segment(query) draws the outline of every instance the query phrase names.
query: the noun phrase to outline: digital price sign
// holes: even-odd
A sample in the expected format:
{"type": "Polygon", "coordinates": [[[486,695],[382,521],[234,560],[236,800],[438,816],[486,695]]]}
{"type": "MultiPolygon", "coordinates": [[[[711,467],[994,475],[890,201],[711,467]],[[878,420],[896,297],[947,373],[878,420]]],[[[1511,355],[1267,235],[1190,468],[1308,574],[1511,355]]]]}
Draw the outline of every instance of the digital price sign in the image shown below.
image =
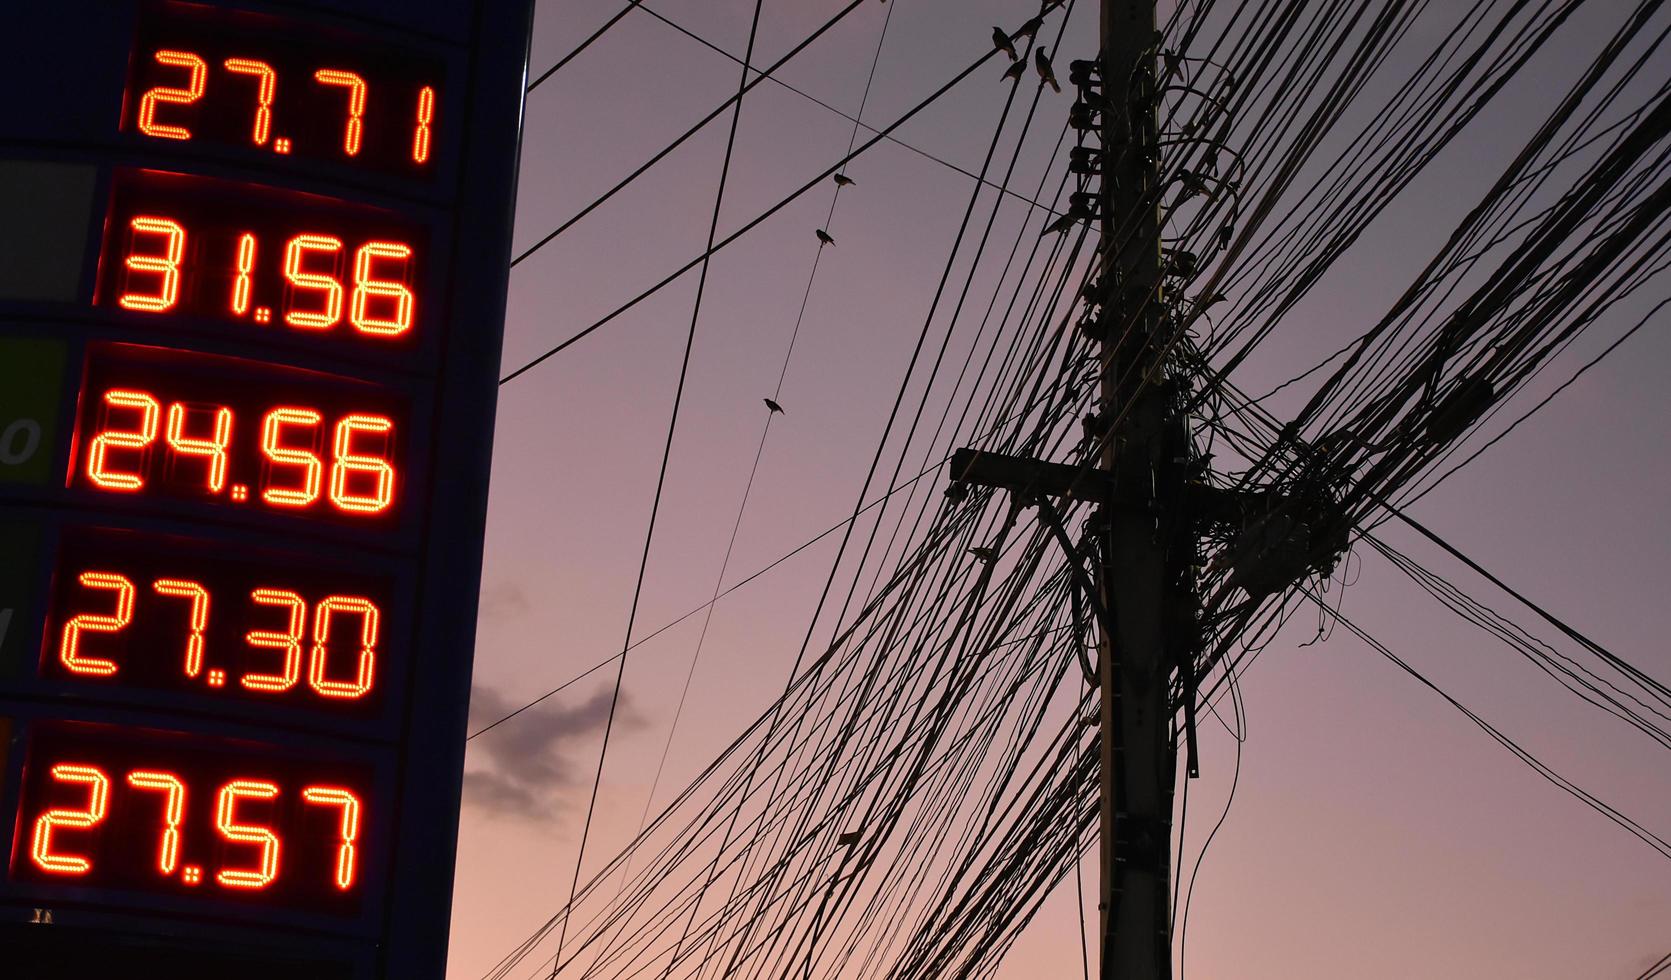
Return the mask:
{"type": "Polygon", "coordinates": [[[27,105],[0,117],[0,821],[10,848],[0,866],[0,943],[38,973],[79,980],[128,964],[178,979],[307,974],[337,980],[439,980],[443,977],[525,67],[531,0],[61,0],[18,7],[0,38],[0,86],[33,93],[27,105]]]}

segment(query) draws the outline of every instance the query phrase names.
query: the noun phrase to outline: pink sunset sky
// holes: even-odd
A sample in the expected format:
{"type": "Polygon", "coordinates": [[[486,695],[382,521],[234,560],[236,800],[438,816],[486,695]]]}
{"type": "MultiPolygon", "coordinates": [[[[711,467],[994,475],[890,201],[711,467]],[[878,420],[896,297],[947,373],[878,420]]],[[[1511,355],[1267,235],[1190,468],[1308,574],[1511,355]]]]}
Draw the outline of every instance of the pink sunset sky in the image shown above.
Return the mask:
{"type": "MultiPolygon", "coordinates": [[[[1234,804],[1204,859],[1190,907],[1184,977],[1233,979],[1458,977],[1630,979],[1671,949],[1671,862],[1535,775],[1446,704],[1341,628],[1316,644],[1317,611],[1302,607],[1243,680],[1249,727],[1234,804]]],[[[689,275],[501,390],[477,656],[474,725],[540,695],[621,649],[695,288],[689,275]]],[[[1664,385],[1671,335],[1652,323],[1523,426],[1414,507],[1411,514],[1513,586],[1653,676],[1671,681],[1671,603],[1666,602],[1671,425],[1664,385]]],[[[886,141],[851,164],[810,296],[726,579],[734,583],[807,541],[849,513],[972,186],[965,175],[886,141]]],[[[778,379],[834,186],[808,194],[713,259],[635,629],[639,638],[708,601],[778,379]]],[[[557,910],[568,893],[614,674],[609,668],[471,744],[460,842],[449,978],[473,980],[557,910]]],[[[515,249],[537,241],[735,91],[737,66],[636,10],[527,99],[515,249]]],[[[1350,559],[1344,611],[1365,630],[1574,781],[1663,836],[1671,834],[1671,781],[1662,748],[1574,699],[1510,650],[1450,613],[1371,550],[1350,559]]],[[[1380,315],[1619,21],[1624,3],[1607,0],[1582,9],[1482,119],[1444,153],[1235,375],[1243,390],[1264,391],[1333,352],[1380,315]]],[[[505,352],[507,370],[563,340],[701,253],[726,138],[724,116],[627,190],[512,271],[505,352]]],[[[655,796],[657,810],[776,696],[805,631],[835,544],[827,539],[720,601],[655,796]]],[[[784,80],[849,113],[857,111],[884,18],[891,17],[863,120],[889,123],[985,51],[992,25],[1016,26],[1037,10],[1035,0],[893,0],[863,6],[781,72],[784,80]]],[[[638,831],[702,622],[696,616],[631,652],[586,854],[583,881],[638,831]]],[[[720,228],[735,229],[841,158],[853,129],[846,119],[769,83],[745,100],[720,228]]],[[[977,169],[1006,91],[993,61],[897,134],[904,141],[968,170],[977,169]]],[[[1008,980],[1080,976],[1079,930],[1072,877],[1054,892],[996,974],[1008,980]]],[[[1193,784],[1181,866],[1190,870],[1230,791],[1236,743],[1211,721],[1203,723],[1203,777],[1193,784]]],[[[542,72],[618,10],[622,0],[546,0],[538,5],[531,67],[542,72]]],[[[746,0],[648,0],[654,9],[735,54],[743,52],[754,5],[746,0]]],[[[843,6],[838,0],[779,0],[764,6],[755,62],[768,65],[843,6]]],[[[1458,563],[1403,528],[1387,525],[1387,540],[1549,641],[1555,633],[1458,563]]],[[[1037,187],[1072,96],[1047,92],[1012,186],[1037,187]]],[[[1624,318],[1592,328],[1506,417],[1518,415],[1634,323],[1624,318]]],[[[1437,3],[1394,53],[1391,79],[1444,36],[1455,11],[1437,3]]],[[[1096,3],[1078,0],[1055,64],[1095,55],[1096,3]]],[[[1000,211],[997,235],[1017,235],[1028,205],[1013,200],[1000,211]]]]}

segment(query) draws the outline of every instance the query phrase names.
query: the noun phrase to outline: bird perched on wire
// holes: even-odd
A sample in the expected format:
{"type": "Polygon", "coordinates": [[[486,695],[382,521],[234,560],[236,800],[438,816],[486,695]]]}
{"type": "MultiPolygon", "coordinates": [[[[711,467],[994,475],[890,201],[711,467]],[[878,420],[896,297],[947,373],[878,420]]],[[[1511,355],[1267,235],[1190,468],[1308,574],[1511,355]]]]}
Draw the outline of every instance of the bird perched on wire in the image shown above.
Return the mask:
{"type": "Polygon", "coordinates": [[[1073,227],[1075,223],[1081,219],[1082,215],[1071,210],[1062,214],[1044,228],[1040,235],[1041,238],[1051,234],[1058,234],[1066,232],[1073,227]]]}
{"type": "Polygon", "coordinates": [[[1054,74],[1053,68],[1047,53],[1047,48],[1041,47],[1035,50],[1034,65],[1042,83],[1048,83],[1055,92],[1060,93],[1061,89],[1054,74]]]}
{"type": "Polygon", "coordinates": [[[1008,68],[1007,68],[1003,75],[1003,79],[1007,81],[1019,79],[1026,69],[1026,61],[1018,60],[1008,68]]]}
{"type": "Polygon", "coordinates": [[[782,406],[770,398],[764,398],[763,401],[768,408],[769,414],[786,414],[782,406]]]}
{"type": "Polygon", "coordinates": [[[815,234],[819,241],[824,245],[834,245],[834,239],[823,229],[816,229],[815,234]]]}
{"type": "Polygon", "coordinates": [[[988,546],[977,546],[968,549],[969,553],[981,562],[989,564],[995,560],[997,556],[997,552],[995,548],[988,546]]]}
{"type": "Polygon", "coordinates": [[[842,173],[837,173],[833,175],[834,182],[840,187],[854,186],[856,182],[842,173]]]}
{"type": "Polygon", "coordinates": [[[1035,16],[1021,25],[1016,32],[1015,37],[1019,37],[1024,36],[1030,39],[1035,39],[1038,31],[1042,26],[1043,22],[1041,16],[1035,16]]]}
{"type": "Polygon", "coordinates": [[[992,30],[992,39],[995,49],[1003,52],[1008,56],[1010,61],[1014,62],[1018,60],[1018,54],[1009,36],[1002,28],[994,26],[992,30]]]}

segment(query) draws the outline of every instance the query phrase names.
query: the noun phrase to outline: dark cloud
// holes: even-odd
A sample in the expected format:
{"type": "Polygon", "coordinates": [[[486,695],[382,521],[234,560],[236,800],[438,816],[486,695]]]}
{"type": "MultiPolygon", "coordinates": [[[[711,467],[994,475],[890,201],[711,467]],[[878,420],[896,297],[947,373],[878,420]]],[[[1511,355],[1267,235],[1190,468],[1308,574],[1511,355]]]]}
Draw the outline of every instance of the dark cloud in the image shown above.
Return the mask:
{"type": "MultiPolygon", "coordinates": [[[[528,710],[472,741],[464,782],[464,802],[490,812],[545,820],[566,807],[568,792],[580,786],[595,764],[596,739],[608,721],[612,691],[605,688],[579,704],[566,705],[554,699],[528,710]],[[574,748],[583,747],[588,757],[580,760],[574,748]]],[[[521,705],[497,691],[477,685],[471,692],[470,726],[473,731],[508,714],[521,705]]],[[[625,691],[615,712],[615,725],[620,731],[643,727],[643,722],[625,691]]]]}
{"type": "Polygon", "coordinates": [[[480,618],[485,623],[492,623],[527,613],[532,607],[531,601],[523,587],[514,582],[500,582],[487,585],[483,588],[480,599],[480,618]]]}

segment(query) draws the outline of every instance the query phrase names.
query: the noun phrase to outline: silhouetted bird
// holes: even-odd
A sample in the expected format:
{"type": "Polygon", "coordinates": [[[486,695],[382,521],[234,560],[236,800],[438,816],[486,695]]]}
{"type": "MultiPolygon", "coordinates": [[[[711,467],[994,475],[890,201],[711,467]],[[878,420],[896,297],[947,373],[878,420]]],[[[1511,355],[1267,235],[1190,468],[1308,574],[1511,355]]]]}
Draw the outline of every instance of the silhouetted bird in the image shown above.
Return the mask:
{"type": "Polygon", "coordinates": [[[832,176],[834,181],[839,187],[853,186],[856,182],[842,173],[837,173],[832,176]]]}
{"type": "Polygon", "coordinates": [[[997,552],[995,548],[986,546],[977,546],[968,549],[969,553],[979,560],[984,563],[990,563],[995,560],[997,556],[997,552]]]}
{"type": "Polygon", "coordinates": [[[1054,75],[1053,69],[1046,48],[1041,47],[1035,50],[1034,64],[1041,81],[1049,84],[1054,91],[1059,93],[1061,89],[1054,75]]]}
{"type": "Polygon", "coordinates": [[[781,406],[777,402],[770,398],[764,398],[763,401],[769,410],[769,414],[775,413],[780,414],[786,414],[781,406]]]}
{"type": "Polygon", "coordinates": [[[1068,231],[1079,220],[1081,216],[1070,211],[1059,216],[1041,232],[1041,238],[1051,234],[1059,234],[1068,231]]]}
{"type": "Polygon", "coordinates": [[[1019,58],[1014,46],[1009,37],[1003,29],[995,26],[992,32],[992,40],[996,49],[1005,53],[1013,63],[1019,58]]]}
{"type": "Polygon", "coordinates": [[[1036,38],[1037,32],[1042,26],[1042,17],[1034,17],[1023,24],[1017,31],[1015,35],[1017,37],[1025,36],[1029,38],[1036,38]]]}
{"type": "Polygon", "coordinates": [[[1026,67],[1026,63],[1019,60],[1007,68],[1002,77],[1006,80],[1010,80],[1019,79],[1024,72],[1026,67]]]}
{"type": "Polygon", "coordinates": [[[1181,169],[1178,174],[1178,180],[1182,187],[1182,193],[1174,204],[1194,196],[1211,196],[1211,189],[1205,179],[1188,169],[1181,169]]]}
{"type": "Polygon", "coordinates": [[[817,229],[815,232],[816,236],[821,243],[827,245],[834,245],[834,240],[824,229],[817,229]]]}

